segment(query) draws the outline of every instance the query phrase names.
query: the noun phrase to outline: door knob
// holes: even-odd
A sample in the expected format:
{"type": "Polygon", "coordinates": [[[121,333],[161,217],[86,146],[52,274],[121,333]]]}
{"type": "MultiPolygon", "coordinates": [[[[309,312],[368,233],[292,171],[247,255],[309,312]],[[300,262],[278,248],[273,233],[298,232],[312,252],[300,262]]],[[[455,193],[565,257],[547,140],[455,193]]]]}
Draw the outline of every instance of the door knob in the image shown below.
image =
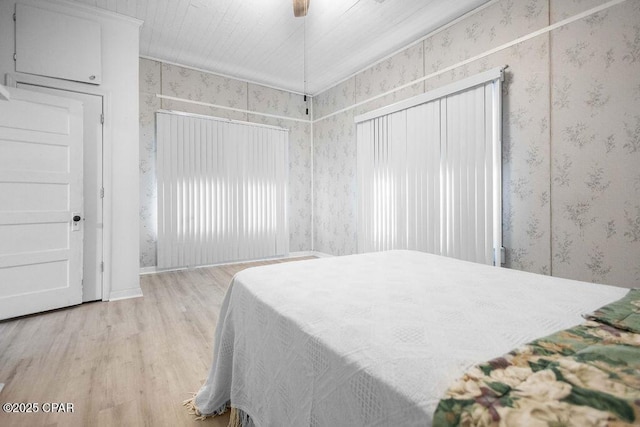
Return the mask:
{"type": "Polygon", "coordinates": [[[82,219],[82,217],[80,213],[73,212],[75,213],[72,213],[72,217],[71,230],[74,231],[80,231],[80,222],[82,219]]]}

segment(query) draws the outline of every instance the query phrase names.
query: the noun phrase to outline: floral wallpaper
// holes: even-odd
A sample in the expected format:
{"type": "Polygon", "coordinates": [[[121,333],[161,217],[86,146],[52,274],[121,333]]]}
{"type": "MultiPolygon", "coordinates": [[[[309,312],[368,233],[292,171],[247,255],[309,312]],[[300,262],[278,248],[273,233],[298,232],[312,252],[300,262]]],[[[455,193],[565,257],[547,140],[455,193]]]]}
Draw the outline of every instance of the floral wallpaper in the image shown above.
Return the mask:
{"type": "Polygon", "coordinates": [[[147,267],[156,266],[157,211],[157,195],[155,161],[156,146],[155,141],[155,111],[161,108],[161,99],[156,97],[156,93],[161,93],[161,66],[160,62],[140,59],[139,81],[140,98],[139,102],[140,142],[140,234],[140,267],[147,267]]]}
{"type": "Polygon", "coordinates": [[[290,252],[311,250],[311,124],[292,120],[270,118],[263,116],[172,100],[158,98],[155,94],[160,94],[258,112],[306,120],[306,104],[301,95],[295,94],[177,66],[140,58],[140,194],[141,240],[140,267],[152,267],[156,265],[157,203],[155,164],[155,112],[161,108],[279,126],[289,129],[289,192],[290,252]]]}
{"type": "Polygon", "coordinates": [[[356,252],[356,189],[356,155],[354,116],[351,111],[314,124],[314,139],[313,143],[314,161],[314,207],[316,214],[320,213],[314,223],[314,250],[335,255],[351,254],[356,252]]]}
{"type": "MultiPolygon", "coordinates": [[[[551,94],[552,114],[552,187],[551,200],[553,224],[552,259],[555,275],[583,280],[640,286],[640,2],[628,1],[560,28],[552,33],[551,71],[553,86],[551,94]]],[[[552,20],[557,21],[603,2],[558,2],[554,4],[552,20]]]]}
{"type": "Polygon", "coordinates": [[[507,267],[565,277],[628,286],[640,286],[640,85],[640,2],[628,1],[503,49],[425,81],[354,108],[348,107],[418,78],[451,66],[605,2],[596,0],[500,0],[444,30],[314,97],[314,250],[340,255],[356,252],[355,126],[353,116],[435,88],[483,70],[508,64],[503,90],[503,235],[507,267]]]}

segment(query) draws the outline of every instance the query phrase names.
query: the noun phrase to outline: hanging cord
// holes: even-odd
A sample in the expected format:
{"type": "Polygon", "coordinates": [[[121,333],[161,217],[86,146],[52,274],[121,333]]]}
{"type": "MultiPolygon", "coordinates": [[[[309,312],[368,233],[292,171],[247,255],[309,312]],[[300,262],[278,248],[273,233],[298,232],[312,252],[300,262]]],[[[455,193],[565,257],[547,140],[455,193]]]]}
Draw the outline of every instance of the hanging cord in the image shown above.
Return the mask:
{"type": "Polygon", "coordinates": [[[306,106],[305,112],[308,117],[309,113],[307,95],[307,60],[306,56],[307,46],[306,48],[307,29],[306,22],[307,18],[306,13],[308,10],[308,2],[305,2],[305,12],[303,24],[303,87],[304,99],[306,106]]]}

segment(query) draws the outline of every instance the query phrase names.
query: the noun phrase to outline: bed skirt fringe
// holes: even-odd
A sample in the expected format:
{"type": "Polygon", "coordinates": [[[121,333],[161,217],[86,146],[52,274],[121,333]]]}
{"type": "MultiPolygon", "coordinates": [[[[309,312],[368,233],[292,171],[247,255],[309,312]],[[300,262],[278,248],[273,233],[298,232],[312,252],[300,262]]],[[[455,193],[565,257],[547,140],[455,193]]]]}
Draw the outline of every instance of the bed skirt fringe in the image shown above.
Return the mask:
{"type": "MultiPolygon", "coordinates": [[[[230,408],[230,402],[227,402],[219,408],[210,414],[202,414],[198,409],[195,404],[195,399],[196,393],[193,393],[192,397],[186,400],[184,400],[182,404],[187,408],[189,414],[195,416],[195,420],[204,420],[207,418],[216,416],[221,415],[227,412],[230,408]]],[[[231,408],[233,413],[233,409],[236,408],[231,408]]]]}
{"type": "Polygon", "coordinates": [[[256,427],[249,415],[244,411],[237,408],[231,407],[230,419],[229,423],[227,427],[256,427]]]}
{"type": "Polygon", "coordinates": [[[230,410],[230,419],[227,427],[255,427],[255,426],[249,415],[245,412],[237,408],[231,407],[229,402],[227,402],[211,414],[202,414],[195,405],[195,392],[192,397],[186,400],[182,403],[187,409],[189,414],[195,416],[195,420],[201,421],[211,417],[221,415],[230,410]]]}

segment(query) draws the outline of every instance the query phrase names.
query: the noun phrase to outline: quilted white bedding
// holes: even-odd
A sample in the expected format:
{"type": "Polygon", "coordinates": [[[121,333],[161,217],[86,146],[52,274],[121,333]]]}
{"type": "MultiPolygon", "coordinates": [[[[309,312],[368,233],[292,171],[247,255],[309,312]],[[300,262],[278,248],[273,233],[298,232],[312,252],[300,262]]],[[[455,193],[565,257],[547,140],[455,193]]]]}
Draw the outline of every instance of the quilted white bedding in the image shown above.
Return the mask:
{"type": "Polygon", "coordinates": [[[256,426],[429,426],[437,403],[449,385],[473,364],[489,360],[531,340],[580,323],[582,315],[623,296],[628,289],[567,280],[493,267],[412,251],[393,251],[269,265],[245,270],[235,276],[223,303],[215,337],[214,362],[207,380],[195,398],[195,405],[203,415],[221,411],[227,403],[247,413],[256,426]]]}

